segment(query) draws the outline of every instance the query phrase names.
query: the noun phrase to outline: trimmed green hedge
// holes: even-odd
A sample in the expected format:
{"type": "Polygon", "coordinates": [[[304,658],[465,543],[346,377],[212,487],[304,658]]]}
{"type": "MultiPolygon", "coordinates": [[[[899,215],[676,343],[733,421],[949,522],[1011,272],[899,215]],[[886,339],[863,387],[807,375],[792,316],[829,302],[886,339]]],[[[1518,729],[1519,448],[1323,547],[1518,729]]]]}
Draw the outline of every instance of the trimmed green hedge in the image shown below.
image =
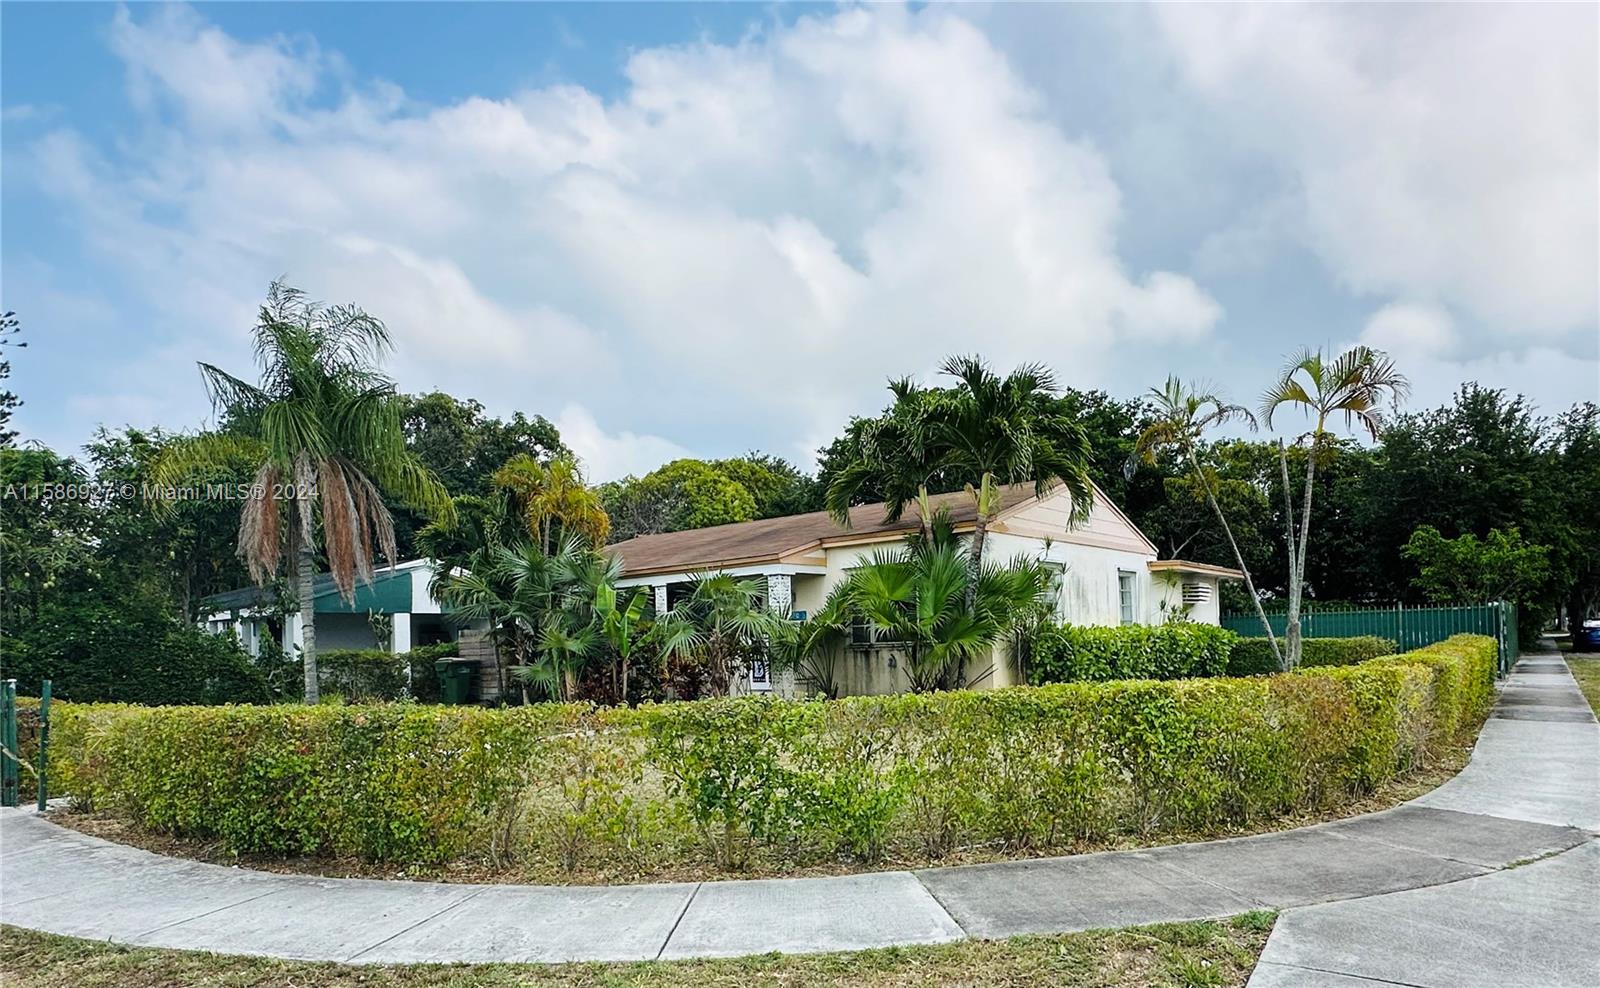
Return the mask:
{"type": "MultiPolygon", "coordinates": [[[[1308,668],[1352,665],[1395,653],[1397,644],[1392,640],[1375,636],[1358,636],[1345,638],[1310,638],[1302,640],[1302,668],[1308,668]]],[[[1272,653],[1271,644],[1266,638],[1240,638],[1234,643],[1226,664],[1226,674],[1230,676],[1245,676],[1279,672],[1278,665],[1272,653]]]]}
{"type": "Polygon", "coordinates": [[[1135,679],[1166,680],[1224,675],[1231,650],[1239,639],[1236,633],[1210,624],[1176,623],[1158,626],[1129,625],[1108,627],[1063,625],[1048,628],[1035,638],[1028,676],[1032,684],[1135,679]]]}
{"type": "Polygon", "coordinates": [[[324,696],[337,696],[348,702],[386,701],[404,698],[408,691],[407,671],[410,671],[409,692],[412,698],[425,702],[436,702],[441,698],[434,660],[459,655],[459,645],[453,641],[427,646],[421,646],[404,653],[397,654],[375,649],[338,649],[319,652],[317,658],[319,681],[324,696]]]}
{"type": "Polygon", "coordinates": [[[156,830],[219,841],[237,851],[273,854],[340,853],[399,863],[437,863],[468,855],[520,859],[530,867],[640,877],[702,860],[738,869],[756,858],[793,867],[839,859],[939,858],[967,845],[1054,849],[1128,833],[1193,832],[1336,805],[1424,762],[1445,744],[1470,737],[1489,709],[1495,663],[1493,639],[1460,636],[1427,649],[1357,665],[1251,678],[1093,683],[795,702],[753,696],[617,710],[557,704],[494,710],[410,705],[153,708],[62,704],[56,708],[54,777],[78,799],[156,830]]]}

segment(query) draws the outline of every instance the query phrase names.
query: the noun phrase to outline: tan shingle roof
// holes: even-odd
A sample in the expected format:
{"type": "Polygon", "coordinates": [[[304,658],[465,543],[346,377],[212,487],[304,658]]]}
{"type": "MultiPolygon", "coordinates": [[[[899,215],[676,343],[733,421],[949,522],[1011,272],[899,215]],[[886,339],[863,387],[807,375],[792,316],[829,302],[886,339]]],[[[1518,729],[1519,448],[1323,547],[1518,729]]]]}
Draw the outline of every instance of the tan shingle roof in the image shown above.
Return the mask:
{"type": "MultiPolygon", "coordinates": [[[[676,532],[639,536],[607,547],[606,551],[623,559],[625,577],[653,573],[679,573],[776,561],[782,555],[817,546],[829,541],[912,531],[918,527],[918,511],[913,504],[897,523],[885,523],[882,502],[851,508],[849,528],[837,525],[825,511],[676,532]]],[[[972,497],[963,491],[930,497],[934,509],[944,506],[957,526],[972,524],[976,516],[972,497]]],[[[1034,497],[1032,485],[1007,488],[1002,494],[1002,512],[1034,497]]]]}

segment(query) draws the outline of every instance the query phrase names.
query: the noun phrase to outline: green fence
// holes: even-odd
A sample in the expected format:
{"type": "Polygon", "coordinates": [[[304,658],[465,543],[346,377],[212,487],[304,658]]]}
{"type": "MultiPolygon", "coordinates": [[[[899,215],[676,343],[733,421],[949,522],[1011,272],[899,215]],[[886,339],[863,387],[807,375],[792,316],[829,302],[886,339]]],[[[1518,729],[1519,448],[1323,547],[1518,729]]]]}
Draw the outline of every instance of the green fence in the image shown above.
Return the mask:
{"type": "MultiPolygon", "coordinates": [[[[1480,634],[1495,637],[1499,643],[1501,674],[1505,673],[1515,661],[1517,653],[1517,618],[1515,605],[1503,602],[1466,606],[1413,607],[1398,604],[1387,607],[1318,609],[1313,606],[1301,612],[1302,637],[1350,637],[1373,635],[1396,641],[1401,651],[1416,649],[1458,634],[1480,634]]],[[[1260,618],[1253,613],[1224,615],[1221,625],[1244,636],[1263,637],[1260,618]]],[[[1270,610],[1266,615],[1275,635],[1283,636],[1287,624],[1286,612],[1270,610]]]]}

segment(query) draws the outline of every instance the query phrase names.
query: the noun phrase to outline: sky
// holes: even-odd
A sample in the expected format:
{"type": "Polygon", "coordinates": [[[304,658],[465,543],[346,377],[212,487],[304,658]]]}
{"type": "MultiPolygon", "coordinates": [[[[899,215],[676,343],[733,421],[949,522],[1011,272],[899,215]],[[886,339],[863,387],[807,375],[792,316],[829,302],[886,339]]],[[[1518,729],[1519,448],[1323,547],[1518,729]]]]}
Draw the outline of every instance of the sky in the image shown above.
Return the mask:
{"type": "Polygon", "coordinates": [[[0,306],[17,311],[29,347],[11,355],[21,435],[70,452],[102,425],[200,429],[210,420],[197,360],[249,375],[248,332],[268,283],[281,276],[320,300],[356,303],[387,323],[397,346],[387,368],[404,392],[437,390],[553,420],[599,482],[678,458],[769,451],[806,466],[851,416],[881,409],[888,377],[933,375],[946,354],[978,352],[1000,368],[1042,360],[1067,384],[1131,398],[1176,373],[1252,405],[1293,350],[1367,343],[1390,351],[1413,382],[1412,408],[1443,404],[1464,380],[1527,394],[1548,414],[1600,393],[1600,7],[1580,5],[1199,5],[319,4],[115,5],[0,5],[0,306]]]}

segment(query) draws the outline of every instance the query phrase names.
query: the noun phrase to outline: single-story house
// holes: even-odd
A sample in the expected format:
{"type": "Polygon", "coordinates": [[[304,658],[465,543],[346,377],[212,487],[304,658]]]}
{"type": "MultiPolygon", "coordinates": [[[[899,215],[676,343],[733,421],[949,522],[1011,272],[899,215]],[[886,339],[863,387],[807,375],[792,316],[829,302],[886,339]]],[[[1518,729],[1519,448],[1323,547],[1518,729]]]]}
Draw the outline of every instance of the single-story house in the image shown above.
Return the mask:
{"type": "MultiPolygon", "coordinates": [[[[1062,571],[1057,611],[1060,621],[1083,625],[1159,624],[1178,612],[1197,622],[1219,624],[1220,580],[1243,578],[1238,570],[1180,560],[1161,560],[1154,544],[1098,489],[1087,521],[1070,527],[1071,495],[1061,486],[1039,498],[1031,485],[1008,488],[987,533],[986,558],[1005,561],[1021,555],[1044,560],[1062,571]]],[[[876,551],[893,545],[920,526],[914,505],[897,522],[886,522],[883,503],[852,507],[849,526],[840,526],[826,511],[631,538],[606,548],[624,564],[620,586],[650,586],[657,612],[668,609],[698,575],[714,571],[764,579],[768,606],[799,621],[821,606],[830,591],[876,551]]],[[[896,646],[863,627],[850,637],[841,690],[852,694],[897,692],[906,686],[896,646]]],[[[967,685],[980,688],[1014,685],[1020,677],[1008,656],[965,670],[967,685]]],[[[948,510],[957,532],[972,531],[976,510],[970,494],[958,492],[932,497],[932,508],[948,510]]],[[[750,671],[748,690],[788,689],[759,667],[750,671]]]]}
{"type": "MultiPolygon", "coordinates": [[[[313,588],[317,649],[381,649],[401,654],[415,647],[458,639],[459,629],[428,589],[435,572],[430,560],[416,559],[376,571],[370,584],[357,583],[353,601],[342,599],[330,573],[315,576],[313,588]],[[387,641],[380,641],[370,616],[383,615],[392,628],[387,641]]],[[[235,632],[251,655],[259,656],[264,635],[282,644],[301,642],[299,611],[281,615],[272,589],[249,587],[206,597],[204,627],[213,633],[235,632]]]]}

